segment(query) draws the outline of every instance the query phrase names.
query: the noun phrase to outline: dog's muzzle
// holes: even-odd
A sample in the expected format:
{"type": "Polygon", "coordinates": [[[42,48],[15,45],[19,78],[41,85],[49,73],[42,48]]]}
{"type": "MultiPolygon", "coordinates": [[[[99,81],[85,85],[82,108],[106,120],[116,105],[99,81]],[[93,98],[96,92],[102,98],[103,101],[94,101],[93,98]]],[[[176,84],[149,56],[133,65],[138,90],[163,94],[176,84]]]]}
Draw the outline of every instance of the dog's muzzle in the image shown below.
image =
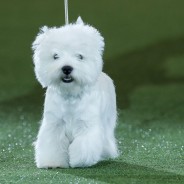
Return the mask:
{"type": "Polygon", "coordinates": [[[69,75],[64,75],[66,76],[62,77],[62,81],[65,83],[69,83],[73,81],[73,78],[69,75]]]}
{"type": "Polygon", "coordinates": [[[69,83],[73,81],[73,79],[70,74],[71,74],[71,73],[73,69],[71,66],[64,66],[63,65],[62,70],[65,75],[66,76],[62,77],[62,81],[66,83],[69,83]]]}

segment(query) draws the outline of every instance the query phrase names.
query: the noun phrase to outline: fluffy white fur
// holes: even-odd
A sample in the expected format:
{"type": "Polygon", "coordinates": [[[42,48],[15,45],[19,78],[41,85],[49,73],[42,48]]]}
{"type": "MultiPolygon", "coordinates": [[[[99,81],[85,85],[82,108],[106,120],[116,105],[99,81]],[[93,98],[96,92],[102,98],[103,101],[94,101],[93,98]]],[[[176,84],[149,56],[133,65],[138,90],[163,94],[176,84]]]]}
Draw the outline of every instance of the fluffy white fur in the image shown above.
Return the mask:
{"type": "Polygon", "coordinates": [[[104,46],[104,39],[96,29],[83,23],[80,17],[75,24],[71,24],[58,28],[51,28],[43,27],[33,43],[35,71],[38,80],[42,86],[47,88],[44,109],[43,120],[35,144],[35,160],[38,168],[52,168],[59,167],[63,168],[74,167],[87,167],[96,164],[98,161],[110,158],[114,158],[118,156],[116,141],[114,135],[117,114],[116,109],[116,97],[113,82],[106,74],[102,72],[102,68],[103,64],[102,57],[104,46]],[[65,77],[62,68],[67,65],[73,68],[70,76],[74,80],[67,84],[61,79],[65,77]],[[57,56],[56,60],[53,56],[57,56]]]}

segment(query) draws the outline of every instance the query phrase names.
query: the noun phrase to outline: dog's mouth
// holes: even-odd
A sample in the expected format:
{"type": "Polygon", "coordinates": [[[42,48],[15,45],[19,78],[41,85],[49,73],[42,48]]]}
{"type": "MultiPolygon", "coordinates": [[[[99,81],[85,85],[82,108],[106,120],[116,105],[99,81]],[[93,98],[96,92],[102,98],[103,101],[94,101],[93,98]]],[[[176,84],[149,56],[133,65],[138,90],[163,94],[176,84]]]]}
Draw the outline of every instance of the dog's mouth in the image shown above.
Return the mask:
{"type": "Polygon", "coordinates": [[[67,75],[61,78],[64,83],[69,83],[73,82],[74,79],[69,75],[67,75]]]}

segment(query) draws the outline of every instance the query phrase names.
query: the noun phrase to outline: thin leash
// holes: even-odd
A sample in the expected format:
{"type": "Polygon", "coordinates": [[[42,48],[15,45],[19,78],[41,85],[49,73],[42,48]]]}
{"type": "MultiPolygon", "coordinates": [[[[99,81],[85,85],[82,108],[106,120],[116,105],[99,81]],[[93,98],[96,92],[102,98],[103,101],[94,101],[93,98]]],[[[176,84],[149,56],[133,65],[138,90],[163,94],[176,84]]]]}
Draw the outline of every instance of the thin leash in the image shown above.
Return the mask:
{"type": "Polygon", "coordinates": [[[65,12],[65,23],[66,25],[69,24],[69,20],[68,11],[68,0],[64,0],[65,12]]]}

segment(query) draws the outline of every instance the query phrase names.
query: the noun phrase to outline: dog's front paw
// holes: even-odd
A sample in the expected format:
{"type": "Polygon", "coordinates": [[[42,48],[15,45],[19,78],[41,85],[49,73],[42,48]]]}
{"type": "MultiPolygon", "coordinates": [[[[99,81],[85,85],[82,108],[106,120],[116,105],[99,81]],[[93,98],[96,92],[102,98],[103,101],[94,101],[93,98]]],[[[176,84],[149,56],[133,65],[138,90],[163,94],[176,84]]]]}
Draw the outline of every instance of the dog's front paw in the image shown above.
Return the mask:
{"type": "Polygon", "coordinates": [[[58,152],[52,153],[48,151],[49,152],[43,152],[43,150],[41,149],[36,149],[35,160],[37,167],[40,168],[46,169],[51,168],[69,168],[69,164],[68,155],[66,154],[62,154],[58,152]]]}
{"type": "Polygon", "coordinates": [[[38,163],[37,161],[36,166],[37,164],[37,168],[43,169],[47,169],[62,168],[69,168],[69,163],[65,162],[66,163],[63,162],[62,164],[56,163],[38,163]]]}
{"type": "Polygon", "coordinates": [[[70,145],[69,150],[69,161],[70,167],[74,168],[77,167],[89,167],[97,163],[100,159],[100,151],[95,149],[95,145],[92,145],[84,140],[83,141],[78,139],[79,140],[76,140],[70,145]]]}

